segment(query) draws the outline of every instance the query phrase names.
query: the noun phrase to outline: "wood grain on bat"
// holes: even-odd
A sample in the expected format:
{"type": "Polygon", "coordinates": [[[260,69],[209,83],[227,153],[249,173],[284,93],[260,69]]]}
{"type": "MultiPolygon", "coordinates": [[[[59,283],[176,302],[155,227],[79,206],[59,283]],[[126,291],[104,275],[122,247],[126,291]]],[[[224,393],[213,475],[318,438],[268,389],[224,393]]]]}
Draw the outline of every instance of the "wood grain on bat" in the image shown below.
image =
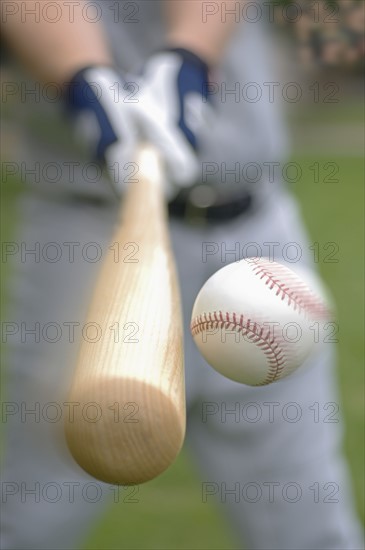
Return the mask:
{"type": "Polygon", "coordinates": [[[74,410],[74,417],[69,417],[65,426],[68,445],[76,461],[93,476],[106,482],[120,484],[137,484],[153,478],[165,470],[177,456],[181,448],[185,432],[185,405],[182,328],[179,291],[174,262],[169,239],[162,185],[162,164],[156,152],[150,146],[143,146],[135,159],[138,166],[137,181],[130,185],[112,241],[122,246],[133,242],[137,252],[130,261],[116,260],[115,250],[109,249],[100,273],[86,321],[100,325],[101,338],[94,343],[83,341],[75,374],[68,401],[80,403],[74,410]],[[95,403],[96,422],[91,421],[82,409],[89,403],[95,403]]]}

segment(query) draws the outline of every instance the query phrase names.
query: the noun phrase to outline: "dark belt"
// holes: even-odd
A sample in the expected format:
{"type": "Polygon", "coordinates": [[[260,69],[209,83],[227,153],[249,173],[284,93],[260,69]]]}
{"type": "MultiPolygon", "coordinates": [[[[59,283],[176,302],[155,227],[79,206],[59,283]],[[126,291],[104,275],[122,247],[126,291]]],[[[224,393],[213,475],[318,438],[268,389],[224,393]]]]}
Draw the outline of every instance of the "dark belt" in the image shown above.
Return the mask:
{"type": "Polygon", "coordinates": [[[195,204],[189,199],[189,196],[181,197],[179,196],[168,204],[169,216],[176,218],[183,219],[189,223],[200,225],[205,224],[215,224],[224,223],[234,219],[246,213],[251,209],[253,201],[251,195],[247,192],[226,202],[215,203],[208,206],[203,206],[195,204]]]}

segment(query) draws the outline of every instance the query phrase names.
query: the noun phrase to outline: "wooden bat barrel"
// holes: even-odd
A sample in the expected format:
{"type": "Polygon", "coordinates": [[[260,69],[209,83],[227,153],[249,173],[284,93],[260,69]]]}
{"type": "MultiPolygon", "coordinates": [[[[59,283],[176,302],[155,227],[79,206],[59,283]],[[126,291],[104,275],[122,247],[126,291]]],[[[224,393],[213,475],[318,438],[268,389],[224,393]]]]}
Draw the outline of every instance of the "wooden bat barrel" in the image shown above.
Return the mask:
{"type": "Polygon", "coordinates": [[[124,485],[139,484],[152,479],[164,471],[176,458],[183,444],[186,423],[183,354],[183,332],[178,280],[168,232],[168,224],[163,189],[164,169],[157,151],[149,145],[142,145],[136,156],[138,171],[125,196],[116,228],[96,285],[86,321],[100,325],[101,338],[94,342],[82,342],[68,401],[77,405],[72,408],[73,414],[67,415],[65,430],[68,446],[77,463],[92,476],[105,482],[124,485]],[[119,243],[121,247],[132,246],[133,253],[128,261],[116,261],[114,243],[119,243]]]}

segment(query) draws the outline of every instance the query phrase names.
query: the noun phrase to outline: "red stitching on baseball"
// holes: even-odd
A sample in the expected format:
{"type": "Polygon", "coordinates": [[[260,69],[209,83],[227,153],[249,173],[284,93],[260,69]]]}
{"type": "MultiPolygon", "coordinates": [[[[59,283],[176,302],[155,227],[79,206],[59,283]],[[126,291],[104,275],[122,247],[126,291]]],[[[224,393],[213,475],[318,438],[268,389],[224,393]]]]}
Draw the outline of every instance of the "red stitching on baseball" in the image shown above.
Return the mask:
{"type": "Polygon", "coordinates": [[[223,328],[228,329],[232,328],[240,332],[254,343],[258,345],[265,355],[268,363],[268,372],[266,377],[263,382],[256,384],[257,386],[269,384],[279,378],[285,366],[286,358],[284,351],[280,346],[278,340],[282,343],[281,340],[270,335],[270,329],[264,336],[264,331],[263,327],[258,326],[255,321],[251,328],[251,319],[244,320],[244,316],[240,315],[239,321],[237,321],[236,313],[232,313],[226,312],[224,317],[222,311],[217,312],[213,311],[214,321],[212,321],[212,312],[208,313],[209,321],[205,312],[194,319],[191,324],[191,331],[193,336],[203,332],[208,329],[223,328]]]}
{"type": "Polygon", "coordinates": [[[292,306],[295,311],[303,312],[314,318],[323,318],[327,319],[331,317],[330,313],[319,297],[312,292],[305,283],[301,281],[295,273],[291,273],[287,267],[283,265],[262,259],[258,259],[249,263],[253,269],[254,274],[265,280],[265,285],[269,285],[269,290],[276,290],[276,296],[280,296],[282,301],[287,299],[287,305],[292,306]]]}

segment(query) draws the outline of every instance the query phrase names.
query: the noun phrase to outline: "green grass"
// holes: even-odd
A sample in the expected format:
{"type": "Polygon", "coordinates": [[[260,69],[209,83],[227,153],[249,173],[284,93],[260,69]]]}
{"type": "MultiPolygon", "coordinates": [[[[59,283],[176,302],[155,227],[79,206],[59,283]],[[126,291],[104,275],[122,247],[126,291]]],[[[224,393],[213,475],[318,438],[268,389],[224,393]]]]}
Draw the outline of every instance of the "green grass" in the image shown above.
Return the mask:
{"type": "MultiPolygon", "coordinates": [[[[309,229],[312,240],[324,244],[330,242],[337,243],[339,248],[337,253],[338,263],[326,263],[323,255],[319,267],[324,279],[335,297],[338,313],[339,332],[338,339],[339,365],[338,369],[340,385],[343,401],[343,412],[346,424],[345,447],[353,476],[358,508],[364,520],[364,434],[364,318],[364,164],[362,158],[335,158],[340,171],[337,175],[338,183],[315,183],[309,178],[304,185],[297,185],[295,191],[302,205],[303,215],[309,229]]],[[[312,158],[295,159],[304,167],[319,161],[321,166],[334,159],[312,158]]]]}
{"type": "MultiPolygon", "coordinates": [[[[166,473],[149,483],[141,486],[135,497],[138,502],[134,503],[122,502],[118,504],[113,503],[102,521],[91,534],[84,548],[88,550],[107,549],[153,549],[157,550],[184,549],[225,549],[236,548],[231,534],[225,524],[217,508],[211,503],[202,503],[200,481],[195,475],[186,453],[182,453],[176,462],[166,473]]],[[[122,491],[121,495],[130,494],[131,488],[122,491]]]]}
{"type": "Polygon", "coordinates": [[[308,105],[303,105],[298,109],[296,103],[286,107],[289,113],[293,122],[297,124],[309,126],[312,125],[318,125],[361,124],[364,117],[364,105],[361,92],[359,95],[359,99],[355,96],[352,102],[344,101],[344,93],[340,85],[333,97],[337,103],[330,103],[328,95],[333,89],[331,87],[324,89],[323,85],[330,84],[330,78],[326,83],[321,85],[320,92],[320,101],[316,100],[316,96],[314,96],[314,91],[310,92],[308,88],[310,85],[309,83],[305,89],[308,99],[308,105]]]}

